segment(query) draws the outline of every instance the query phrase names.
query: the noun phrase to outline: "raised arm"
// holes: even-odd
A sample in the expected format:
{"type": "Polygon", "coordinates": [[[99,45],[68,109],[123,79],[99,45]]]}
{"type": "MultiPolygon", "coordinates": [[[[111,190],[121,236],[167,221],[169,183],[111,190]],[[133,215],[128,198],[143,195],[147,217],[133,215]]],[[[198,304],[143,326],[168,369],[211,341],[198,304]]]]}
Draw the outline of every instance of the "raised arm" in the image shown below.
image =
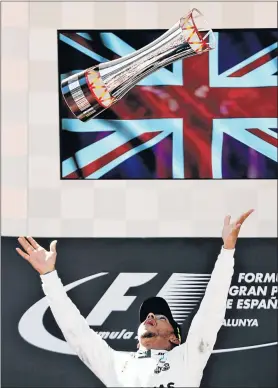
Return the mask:
{"type": "Polygon", "coordinates": [[[18,240],[25,252],[19,248],[16,249],[19,254],[28,261],[41,276],[43,290],[47,298],[52,313],[66,340],[78,356],[106,386],[116,386],[116,379],[114,371],[114,359],[116,352],[108,346],[108,344],[97,334],[92,330],[85,319],[67,295],[55,269],[55,264],[57,255],[56,250],[56,241],[52,242],[50,246],[50,251],[47,251],[38,244],[32,237],[25,238],[21,236],[18,240]]]}
{"type": "Polygon", "coordinates": [[[226,303],[231,282],[234,270],[234,257],[235,247],[239,232],[242,224],[245,220],[254,210],[250,210],[242,215],[235,223],[230,223],[230,216],[225,217],[222,235],[224,244],[215,264],[213,271],[204,296],[199,308],[191,324],[185,344],[182,345],[184,354],[188,362],[191,363],[193,368],[198,368],[199,372],[204,369],[215,344],[218,333],[223,323],[225,317],[226,307],[226,303]]]}

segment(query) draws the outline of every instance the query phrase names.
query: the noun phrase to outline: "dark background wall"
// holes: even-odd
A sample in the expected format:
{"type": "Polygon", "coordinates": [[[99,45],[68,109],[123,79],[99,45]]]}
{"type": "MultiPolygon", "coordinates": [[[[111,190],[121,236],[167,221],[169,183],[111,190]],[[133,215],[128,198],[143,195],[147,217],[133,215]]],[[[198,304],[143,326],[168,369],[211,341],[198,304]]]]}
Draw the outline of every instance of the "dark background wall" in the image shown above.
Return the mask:
{"type": "MultiPolygon", "coordinates": [[[[148,296],[157,294],[174,273],[210,274],[221,246],[221,239],[71,239],[63,238],[58,240],[58,254],[57,269],[64,285],[95,274],[107,272],[107,274],[86,282],[69,291],[69,295],[86,318],[120,273],[154,273],[153,279],[139,287],[130,287],[126,294],[136,296],[135,300],[126,311],[112,311],[101,327],[92,325],[95,330],[108,332],[125,330],[135,333],[138,323],[138,308],[143,299],[148,296]]],[[[270,299],[270,292],[277,283],[238,283],[239,273],[277,273],[277,239],[245,239],[239,240],[236,255],[236,263],[233,285],[259,286],[265,284],[268,288],[267,296],[229,296],[233,301],[233,308],[227,310],[226,319],[257,319],[258,326],[244,327],[222,327],[215,348],[216,353],[212,355],[205,371],[202,386],[221,387],[273,387],[277,385],[277,345],[217,353],[217,351],[268,344],[277,342],[277,310],[273,308],[236,309],[237,299],[270,299]]],[[[26,311],[43,297],[38,274],[14,251],[17,244],[16,238],[4,237],[2,241],[2,307],[2,342],[2,387],[101,387],[102,385],[75,355],[61,353],[56,349],[48,350],[32,345],[22,338],[18,328],[19,322],[26,311]]],[[[48,308],[40,319],[46,331],[56,338],[63,340],[63,336],[55,323],[48,308]]],[[[107,339],[110,345],[118,350],[135,351],[137,342],[133,335],[131,339],[107,339]]],[[[31,315],[27,331],[31,339],[37,338],[39,318],[31,315]]],[[[198,304],[185,321],[183,329],[185,337],[198,304]]],[[[51,239],[37,239],[41,245],[47,247],[51,239]]]]}

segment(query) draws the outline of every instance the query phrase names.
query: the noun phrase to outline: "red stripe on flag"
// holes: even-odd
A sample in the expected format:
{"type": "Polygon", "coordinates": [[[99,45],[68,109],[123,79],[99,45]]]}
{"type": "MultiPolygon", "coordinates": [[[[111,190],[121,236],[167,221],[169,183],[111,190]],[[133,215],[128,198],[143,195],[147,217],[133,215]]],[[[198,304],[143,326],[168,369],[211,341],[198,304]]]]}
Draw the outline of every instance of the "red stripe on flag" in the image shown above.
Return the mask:
{"type": "Polygon", "coordinates": [[[65,179],[78,179],[79,177],[77,173],[78,172],[73,172],[68,175],[62,178],[65,179]]]}
{"type": "MultiPolygon", "coordinates": [[[[82,173],[85,178],[95,172],[101,168],[127,152],[133,148],[134,148],[131,143],[132,142],[128,142],[113,150],[87,165],[82,168],[82,173]]],[[[158,132],[144,133],[136,138],[136,140],[140,142],[142,144],[152,139],[162,132],[160,131],[156,131],[158,132]]],[[[71,173],[71,174],[64,178],[68,178],[75,173],[71,173]]]]}
{"type": "MultiPolygon", "coordinates": [[[[231,74],[229,77],[241,77],[245,75],[255,69],[263,65],[272,59],[269,53],[268,53],[249,64],[231,74]]],[[[274,51],[277,52],[277,50],[274,51]]]]}
{"type": "Polygon", "coordinates": [[[263,140],[269,144],[274,145],[272,146],[278,147],[278,139],[275,138],[257,128],[248,128],[247,131],[258,137],[263,140]]]}

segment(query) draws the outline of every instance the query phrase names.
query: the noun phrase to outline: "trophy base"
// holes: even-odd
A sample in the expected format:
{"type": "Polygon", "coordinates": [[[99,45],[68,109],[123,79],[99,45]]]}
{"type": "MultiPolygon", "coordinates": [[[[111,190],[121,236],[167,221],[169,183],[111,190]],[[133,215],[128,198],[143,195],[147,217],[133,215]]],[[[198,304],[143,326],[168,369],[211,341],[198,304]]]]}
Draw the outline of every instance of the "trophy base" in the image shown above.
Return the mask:
{"type": "Polygon", "coordinates": [[[115,98],[111,96],[100,75],[98,66],[94,66],[70,77],[61,82],[62,94],[66,103],[70,110],[76,117],[78,119],[85,122],[93,118],[111,106],[115,102],[115,98]]]}

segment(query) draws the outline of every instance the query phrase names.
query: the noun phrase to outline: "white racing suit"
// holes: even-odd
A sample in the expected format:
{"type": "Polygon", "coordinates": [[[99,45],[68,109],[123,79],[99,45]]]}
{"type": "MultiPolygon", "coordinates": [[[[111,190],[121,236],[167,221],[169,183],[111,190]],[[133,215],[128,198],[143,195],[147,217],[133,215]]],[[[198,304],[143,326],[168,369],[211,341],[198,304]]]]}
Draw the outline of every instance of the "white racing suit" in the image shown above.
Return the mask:
{"type": "Polygon", "coordinates": [[[165,387],[169,388],[184,387],[199,387],[202,379],[204,369],[215,344],[218,332],[222,325],[225,315],[227,297],[233,274],[234,260],[234,250],[226,250],[222,248],[215,265],[203,299],[190,327],[186,342],[170,351],[153,350],[146,352],[139,351],[134,353],[115,351],[96,333],[91,328],[67,295],[56,271],[41,276],[43,289],[54,317],[68,343],[79,357],[94,374],[108,387],[165,387]]]}

